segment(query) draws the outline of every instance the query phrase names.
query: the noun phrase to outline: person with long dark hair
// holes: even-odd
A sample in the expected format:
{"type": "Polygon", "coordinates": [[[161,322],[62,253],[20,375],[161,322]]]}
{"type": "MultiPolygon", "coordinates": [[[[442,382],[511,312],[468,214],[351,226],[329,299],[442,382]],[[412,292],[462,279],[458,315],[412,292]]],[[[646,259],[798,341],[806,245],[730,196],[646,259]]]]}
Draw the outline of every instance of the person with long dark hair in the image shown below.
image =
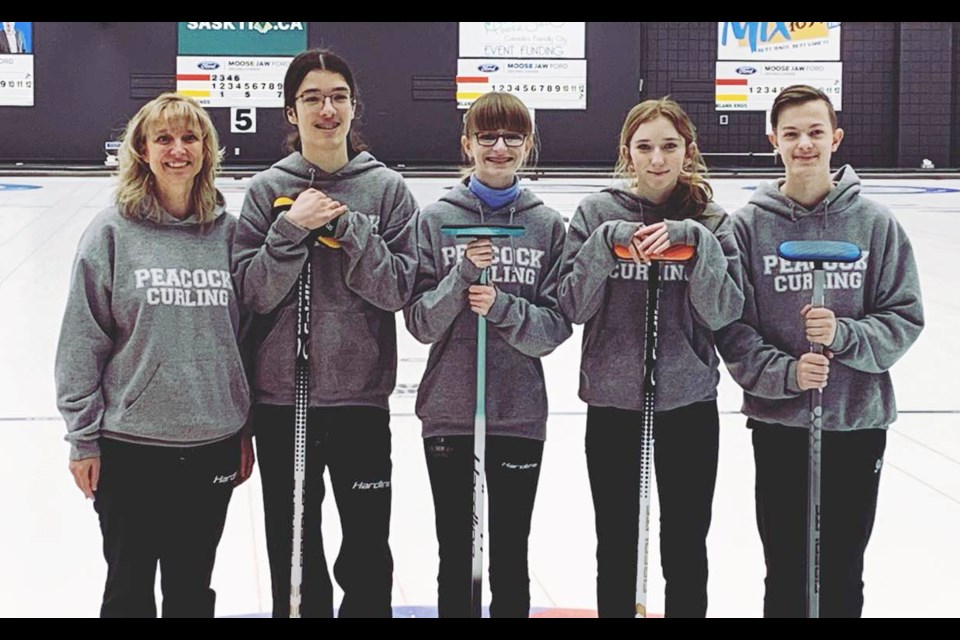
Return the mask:
{"type": "Polygon", "coordinates": [[[293,58],[284,80],[284,116],[296,128],[290,140],[290,154],[252,179],[243,205],[236,242],[234,276],[244,305],[256,315],[253,341],[254,431],[261,474],[275,617],[287,616],[290,609],[295,433],[295,366],[299,339],[309,366],[303,502],[301,616],[332,617],[333,593],[321,532],[321,504],[325,494],[324,469],[329,470],[344,539],[334,566],[334,576],[345,593],[338,612],[341,617],[390,617],[393,561],[388,541],[391,504],[391,437],[388,399],[395,386],[397,361],[395,314],[411,297],[416,269],[416,202],[400,175],[373,158],[353,128],[359,102],[358,87],[348,63],[332,52],[315,48],[293,58]],[[298,335],[298,280],[308,260],[313,275],[308,306],[310,336],[298,335]]]}

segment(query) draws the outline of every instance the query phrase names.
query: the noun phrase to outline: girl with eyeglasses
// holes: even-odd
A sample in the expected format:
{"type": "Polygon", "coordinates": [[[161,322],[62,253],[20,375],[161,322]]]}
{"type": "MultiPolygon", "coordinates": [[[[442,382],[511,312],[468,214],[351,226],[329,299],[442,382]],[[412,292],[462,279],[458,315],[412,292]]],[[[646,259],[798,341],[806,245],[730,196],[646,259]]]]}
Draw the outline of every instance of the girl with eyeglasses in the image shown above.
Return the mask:
{"type": "Polygon", "coordinates": [[[574,323],[584,323],[579,397],[587,403],[586,458],[595,511],[597,534],[597,593],[599,617],[634,617],[636,604],[644,360],[644,316],[649,258],[675,245],[694,245],[696,252],[691,262],[661,268],[654,424],[654,462],[659,497],[661,562],[666,583],[666,617],[704,617],[707,609],[707,542],[717,465],[719,424],[716,397],[720,374],[712,332],[739,318],[744,300],[739,288],[738,251],[727,216],[713,201],[691,119],[675,101],[666,98],[638,103],[628,114],[621,130],[617,173],[626,183],[585,197],[569,225],[558,294],[563,311],[574,323]],[[636,262],[617,262],[613,245],[628,246],[636,262]]]}
{"type": "Polygon", "coordinates": [[[273,598],[273,617],[286,617],[290,611],[295,432],[295,365],[298,343],[298,280],[308,260],[312,271],[308,344],[309,380],[303,506],[301,616],[332,617],[333,593],[321,534],[321,504],[325,494],[323,471],[328,467],[344,536],[333,574],[344,591],[339,617],[390,617],[393,561],[388,543],[391,502],[391,441],[388,399],[395,386],[397,359],[395,313],[410,300],[416,269],[415,219],[419,207],[399,174],[387,168],[366,151],[353,126],[357,108],[357,87],[347,62],[330,51],[315,48],[293,58],[284,80],[284,113],[295,129],[288,142],[292,153],[252,179],[243,205],[236,241],[234,276],[244,304],[257,315],[253,344],[255,405],[253,423],[262,483],[273,598]]]}
{"type": "Polygon", "coordinates": [[[561,315],[557,300],[557,276],[565,232],[562,217],[521,185],[517,173],[535,147],[532,121],[526,106],[512,94],[490,92],[480,97],[467,111],[460,146],[469,165],[465,179],[422,212],[418,226],[419,266],[413,299],[404,312],[408,330],[420,341],[432,345],[415,407],[423,425],[424,448],[433,495],[439,546],[438,607],[440,617],[470,617],[471,611],[473,441],[477,356],[477,313],[487,321],[486,369],[486,437],[485,464],[489,512],[490,617],[529,617],[528,539],[546,431],[547,399],[541,359],[571,335],[571,326],[561,315]],[[465,240],[441,234],[442,224],[513,224],[525,227],[525,235],[507,240],[465,240]],[[488,270],[490,284],[478,284],[482,269],[488,270]]]}

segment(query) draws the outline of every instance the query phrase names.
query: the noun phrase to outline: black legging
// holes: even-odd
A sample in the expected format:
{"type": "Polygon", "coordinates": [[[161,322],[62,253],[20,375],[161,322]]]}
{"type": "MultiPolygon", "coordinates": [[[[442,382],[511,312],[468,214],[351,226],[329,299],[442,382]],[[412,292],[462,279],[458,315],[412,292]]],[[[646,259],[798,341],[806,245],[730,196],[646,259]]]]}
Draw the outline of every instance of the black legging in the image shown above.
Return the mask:
{"type": "MultiPolygon", "coordinates": [[[[303,541],[303,568],[301,617],[333,617],[333,592],[325,555],[321,527],[321,506],[325,493],[323,473],[328,466],[344,537],[334,567],[334,577],[345,593],[337,615],[341,617],[392,617],[391,599],[393,561],[388,542],[391,507],[391,444],[388,411],[372,406],[312,408],[308,411],[303,541]]],[[[293,503],[294,408],[260,405],[254,409],[254,423],[259,467],[262,481],[268,552],[271,569],[274,617],[287,617],[289,612],[293,503]]]]}
{"type": "MultiPolygon", "coordinates": [[[[864,555],[874,524],[883,456],[886,442],[886,429],[867,429],[847,432],[822,431],[821,484],[821,520],[820,617],[860,617],[862,611],[864,555]]],[[[806,566],[808,429],[759,422],[751,419],[748,423],[752,430],[756,471],[756,515],[767,567],[764,604],[764,617],[804,617],[806,597],[806,566]]]]}
{"type": "Polygon", "coordinates": [[[101,617],[155,617],[157,612],[154,592],[158,563],[161,573],[162,617],[214,617],[215,593],[210,586],[217,551],[240,462],[240,438],[236,435],[224,441],[195,447],[171,447],[128,443],[101,438],[101,477],[94,501],[103,536],[103,550],[108,567],[101,611],[101,617]]]}
{"type": "MultiPolygon", "coordinates": [[[[706,539],[710,524],[717,467],[719,423],[716,401],[708,401],[654,414],[654,459],[660,511],[660,539],[661,563],[666,584],[666,617],[705,617],[707,609],[707,583],[708,573],[706,539]]],[[[597,576],[598,613],[600,617],[631,617],[635,616],[638,543],[640,457],[642,412],[605,407],[588,406],[586,444],[587,463],[596,518],[598,571],[597,576]]]]}
{"type": "MultiPolygon", "coordinates": [[[[543,451],[543,442],[518,437],[487,436],[485,449],[486,491],[489,506],[487,518],[489,533],[484,539],[489,555],[491,602],[490,617],[517,618],[528,617],[530,605],[528,559],[528,540],[543,451]]],[[[434,502],[440,558],[438,580],[438,612],[440,617],[470,617],[471,613],[473,454],[474,436],[440,436],[425,439],[424,446],[434,502]]]]}

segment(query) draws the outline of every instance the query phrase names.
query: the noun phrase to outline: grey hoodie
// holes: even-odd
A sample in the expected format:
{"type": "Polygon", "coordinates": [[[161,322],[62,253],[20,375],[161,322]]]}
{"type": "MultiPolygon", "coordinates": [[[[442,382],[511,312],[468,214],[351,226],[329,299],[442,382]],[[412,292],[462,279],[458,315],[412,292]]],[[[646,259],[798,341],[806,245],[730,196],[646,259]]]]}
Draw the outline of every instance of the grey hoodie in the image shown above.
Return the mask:
{"type": "Polygon", "coordinates": [[[388,399],[395,385],[397,359],[395,314],[411,297],[416,269],[416,203],[401,176],[363,151],[337,172],[329,175],[295,152],[252,179],[243,205],[236,241],[233,273],[243,304],[259,316],[253,336],[255,403],[293,406],[295,389],[296,305],[296,282],[307,257],[311,255],[313,272],[309,358],[311,362],[310,406],[367,405],[389,409],[388,399]],[[316,243],[308,250],[309,231],[288,221],[273,203],[283,196],[294,200],[311,185],[350,209],[337,219],[334,236],[342,246],[337,250],[316,243]]]}
{"type": "Polygon", "coordinates": [[[421,213],[419,225],[420,262],[413,301],[404,311],[407,327],[413,336],[423,343],[432,343],[423,380],[419,386],[416,410],[423,423],[423,436],[472,434],[476,399],[477,314],[471,311],[467,298],[467,289],[478,281],[482,271],[463,255],[469,240],[442,235],[439,227],[445,224],[520,224],[526,228],[524,237],[494,240],[494,261],[488,272],[491,283],[497,288],[497,296],[487,315],[486,396],[487,431],[491,435],[509,435],[544,441],[548,411],[544,377],[540,358],[548,354],[573,333],[570,325],[562,316],[556,298],[557,277],[564,238],[563,219],[531,192],[522,188],[515,202],[492,212],[462,182],[421,213]]]}
{"type": "Polygon", "coordinates": [[[58,407],[66,422],[72,460],[99,456],[99,437],[160,446],[195,446],[230,437],[244,426],[251,398],[238,344],[240,325],[239,305],[230,276],[230,257],[237,221],[219,207],[214,222],[200,226],[194,217],[181,221],[160,210],[159,221],[123,218],[114,206],[97,215],[81,237],[73,267],[70,288],[58,344],[55,368],[58,407]]]}
{"type": "Polygon", "coordinates": [[[860,179],[848,165],[833,176],[835,187],[811,212],[782,194],[779,189],[783,181],[762,184],[746,205],[732,216],[738,243],[741,249],[746,298],[743,319],[718,333],[718,347],[733,377],[744,389],[743,414],[761,421],[804,427],[809,425],[809,396],[796,386],[796,368],[799,356],[810,350],[800,311],[812,298],[812,264],[783,261],[776,256],[779,243],[788,240],[838,240],[856,243],[864,253],[860,261],[851,265],[826,264],[825,306],[833,310],[838,320],[828,381],[823,391],[823,429],[836,431],[886,427],[896,419],[895,399],[888,369],[902,356],[919,335],[924,323],[918,276],[910,242],[892,213],[884,206],[860,196],[860,179]]]}
{"type": "Polygon", "coordinates": [[[729,220],[720,207],[711,203],[695,218],[696,205],[681,203],[682,192],[678,188],[667,202],[657,206],[627,190],[610,188],[586,197],[578,207],[569,227],[561,270],[559,301],[564,312],[574,323],[585,323],[581,360],[579,397],[590,405],[642,411],[645,342],[646,266],[620,261],[613,255],[613,244],[627,245],[639,227],[665,220],[671,244],[695,245],[696,255],[688,264],[670,263],[661,265],[658,342],[657,346],[655,411],[664,411],[716,398],[720,364],[714,346],[713,331],[739,318],[743,306],[736,245],[729,220]]]}

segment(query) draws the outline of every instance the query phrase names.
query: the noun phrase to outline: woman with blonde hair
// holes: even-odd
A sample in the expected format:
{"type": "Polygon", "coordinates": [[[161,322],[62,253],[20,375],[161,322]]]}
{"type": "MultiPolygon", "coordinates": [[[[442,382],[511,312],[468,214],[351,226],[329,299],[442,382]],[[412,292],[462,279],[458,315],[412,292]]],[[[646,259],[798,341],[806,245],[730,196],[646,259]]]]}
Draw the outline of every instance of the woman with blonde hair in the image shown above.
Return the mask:
{"type": "Polygon", "coordinates": [[[127,125],[119,154],[120,175],[113,205],[96,215],[78,244],[56,357],[56,382],[59,408],[66,421],[71,450],[69,467],[76,483],[98,512],[108,570],[101,609],[101,617],[156,617],[155,574],[160,564],[163,617],[213,617],[216,596],[209,583],[233,488],[251,475],[253,462],[250,438],[243,432],[251,399],[238,344],[241,315],[229,272],[236,218],[225,213],[223,197],[213,185],[220,158],[216,132],[207,113],[192,99],[166,93],[143,106],[127,125]]]}
{"type": "Polygon", "coordinates": [[[413,300],[404,312],[408,329],[420,342],[432,344],[424,377],[419,386],[416,410],[423,424],[424,447],[433,495],[440,557],[438,610],[440,617],[471,617],[471,604],[472,500],[478,330],[477,315],[483,316],[487,325],[485,403],[486,407],[485,470],[489,499],[491,617],[528,617],[529,609],[528,541],[546,431],[547,399],[541,360],[572,334],[570,324],[562,317],[556,297],[558,271],[565,231],[561,216],[520,184],[517,173],[534,147],[533,124],[526,106],[513,94],[490,92],[477,99],[467,112],[460,146],[469,164],[468,176],[437,202],[423,209],[419,224],[419,266],[413,300]],[[469,241],[442,234],[442,225],[521,225],[525,235],[507,240],[476,239],[469,241]],[[485,269],[488,282],[479,279],[485,269]]]}
{"type": "Polygon", "coordinates": [[[634,617],[636,604],[641,428],[644,388],[645,333],[643,328],[649,262],[675,245],[693,245],[696,254],[689,262],[669,265],[660,278],[659,326],[655,357],[654,458],[661,516],[661,556],[666,585],[667,617],[704,617],[707,609],[707,564],[706,545],[717,466],[719,424],[716,398],[720,372],[712,332],[739,318],[744,300],[739,288],[737,249],[725,213],[713,201],[692,122],[676,101],[666,98],[638,103],[628,114],[621,130],[617,173],[627,184],[587,196],[579,205],[568,230],[560,276],[559,301],[569,320],[584,325],[579,397],[587,403],[586,457],[596,515],[598,572],[596,585],[600,617],[634,617]],[[614,245],[628,246],[634,261],[617,262],[614,245]]]}

